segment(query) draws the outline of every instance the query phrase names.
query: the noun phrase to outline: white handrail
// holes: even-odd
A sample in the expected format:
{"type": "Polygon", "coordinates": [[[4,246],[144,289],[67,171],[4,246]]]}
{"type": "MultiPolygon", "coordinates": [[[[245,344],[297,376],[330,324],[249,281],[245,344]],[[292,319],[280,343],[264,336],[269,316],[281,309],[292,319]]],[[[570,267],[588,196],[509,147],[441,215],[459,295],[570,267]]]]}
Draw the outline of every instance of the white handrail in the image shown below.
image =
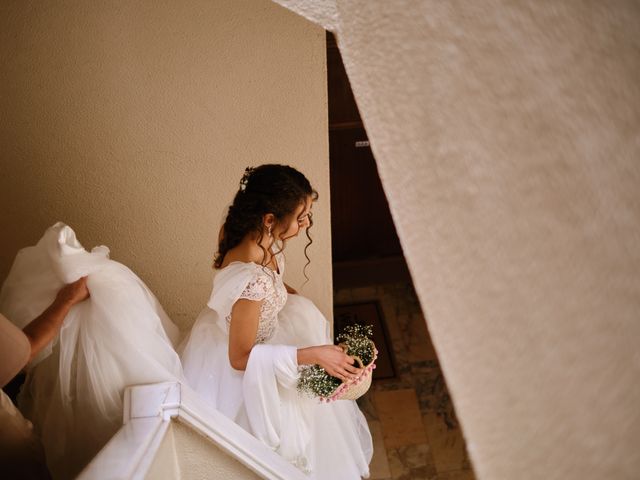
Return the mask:
{"type": "Polygon", "coordinates": [[[145,478],[155,458],[162,441],[168,430],[172,419],[177,419],[211,440],[220,449],[263,478],[277,480],[304,480],[308,478],[299,470],[228,418],[202,401],[195,392],[178,382],[161,383],[128,387],[125,392],[124,399],[123,426],[82,472],[78,478],[82,480],[97,479],[141,480],[145,478]]]}

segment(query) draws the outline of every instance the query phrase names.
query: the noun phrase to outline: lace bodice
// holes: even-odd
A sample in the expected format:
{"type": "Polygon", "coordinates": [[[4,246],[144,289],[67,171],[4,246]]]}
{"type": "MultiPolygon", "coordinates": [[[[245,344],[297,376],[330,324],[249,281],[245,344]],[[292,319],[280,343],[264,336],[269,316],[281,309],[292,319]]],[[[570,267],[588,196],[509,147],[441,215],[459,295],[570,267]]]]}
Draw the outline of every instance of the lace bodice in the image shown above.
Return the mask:
{"type": "MultiPolygon", "coordinates": [[[[287,292],[282,279],[282,265],[278,262],[280,273],[274,271],[268,268],[255,264],[255,275],[248,283],[238,299],[247,299],[257,301],[263,300],[261,305],[259,323],[255,343],[263,343],[272,337],[275,331],[277,324],[277,318],[278,314],[285,304],[287,299],[287,292]]],[[[231,320],[231,313],[226,317],[227,325],[231,320]]]]}

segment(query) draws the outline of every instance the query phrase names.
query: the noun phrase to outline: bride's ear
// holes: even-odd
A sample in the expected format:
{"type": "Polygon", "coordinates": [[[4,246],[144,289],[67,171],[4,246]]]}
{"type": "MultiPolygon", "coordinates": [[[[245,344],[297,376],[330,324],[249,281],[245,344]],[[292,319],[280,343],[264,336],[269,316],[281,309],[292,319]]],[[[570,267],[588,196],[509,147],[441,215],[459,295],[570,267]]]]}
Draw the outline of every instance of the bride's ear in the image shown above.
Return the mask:
{"type": "Polygon", "coordinates": [[[267,229],[270,225],[272,228],[275,224],[275,218],[274,214],[270,213],[268,213],[263,216],[263,226],[267,229]]]}

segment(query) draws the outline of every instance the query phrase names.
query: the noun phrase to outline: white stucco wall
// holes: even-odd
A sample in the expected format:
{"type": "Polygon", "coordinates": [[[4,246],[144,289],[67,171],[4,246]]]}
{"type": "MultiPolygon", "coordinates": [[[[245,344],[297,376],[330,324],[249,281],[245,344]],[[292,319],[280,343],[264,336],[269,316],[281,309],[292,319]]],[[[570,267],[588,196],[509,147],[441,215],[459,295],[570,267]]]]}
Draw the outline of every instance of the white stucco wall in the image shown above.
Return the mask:
{"type": "MultiPolygon", "coordinates": [[[[103,2],[51,0],[42,2],[3,2],[0,6],[0,238],[0,282],[5,276],[18,249],[36,242],[47,227],[60,220],[72,226],[87,249],[101,243],[111,247],[112,257],[133,269],[158,296],[172,318],[184,329],[188,328],[208,298],[211,286],[212,262],[221,221],[246,166],[268,163],[288,163],[305,172],[321,195],[314,209],[314,243],[310,250],[312,261],[304,293],[314,300],[325,314],[331,316],[331,279],[325,45],[323,29],[267,0],[231,0],[161,3],[145,0],[103,2]]],[[[294,286],[302,284],[304,238],[290,244],[286,280],[294,286]]]]}
{"type": "MultiPolygon", "coordinates": [[[[328,13],[338,8],[338,43],[370,140],[397,229],[444,373],[464,431],[476,473],[480,479],[634,479],[640,470],[640,321],[640,27],[640,2],[472,2],[339,0],[326,2],[328,13]]],[[[295,10],[304,14],[304,4],[317,3],[300,0],[295,10]]]]}

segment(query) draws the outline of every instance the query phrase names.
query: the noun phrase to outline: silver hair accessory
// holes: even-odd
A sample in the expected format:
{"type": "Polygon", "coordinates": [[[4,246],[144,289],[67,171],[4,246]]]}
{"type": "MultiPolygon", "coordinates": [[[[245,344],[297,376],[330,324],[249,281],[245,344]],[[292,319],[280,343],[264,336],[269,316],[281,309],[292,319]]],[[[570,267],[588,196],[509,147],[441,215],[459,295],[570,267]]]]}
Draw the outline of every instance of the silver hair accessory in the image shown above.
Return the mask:
{"type": "Polygon", "coordinates": [[[252,167],[246,167],[245,171],[240,181],[239,188],[243,193],[246,189],[249,179],[250,176],[254,170],[254,168],[252,167]]]}

